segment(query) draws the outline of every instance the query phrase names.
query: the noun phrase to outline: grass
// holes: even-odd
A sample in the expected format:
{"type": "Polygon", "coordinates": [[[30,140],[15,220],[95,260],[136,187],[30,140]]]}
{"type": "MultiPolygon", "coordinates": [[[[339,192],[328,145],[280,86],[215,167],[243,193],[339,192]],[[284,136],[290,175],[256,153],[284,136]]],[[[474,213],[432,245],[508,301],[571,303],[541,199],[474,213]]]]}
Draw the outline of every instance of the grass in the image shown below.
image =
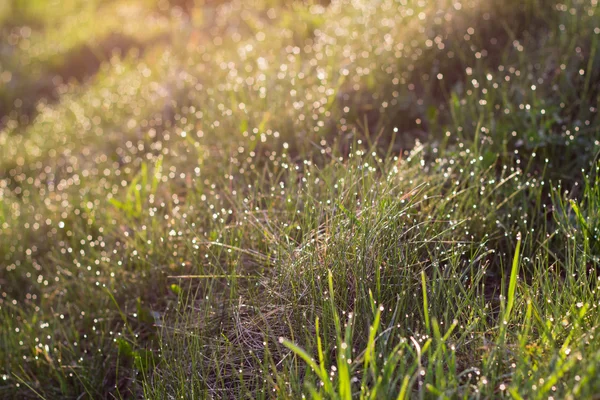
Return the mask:
{"type": "Polygon", "coordinates": [[[37,1],[0,7],[3,34],[9,39],[1,50],[0,79],[4,80],[0,145],[0,398],[95,398],[449,398],[593,398],[599,391],[600,342],[595,338],[599,323],[599,119],[598,5],[592,1],[494,3],[478,0],[455,2],[335,1],[325,4],[263,0],[218,2],[112,1],[66,1],[62,19],[51,2],[37,1]],[[52,83],[46,90],[36,90],[40,76],[52,83]]]}

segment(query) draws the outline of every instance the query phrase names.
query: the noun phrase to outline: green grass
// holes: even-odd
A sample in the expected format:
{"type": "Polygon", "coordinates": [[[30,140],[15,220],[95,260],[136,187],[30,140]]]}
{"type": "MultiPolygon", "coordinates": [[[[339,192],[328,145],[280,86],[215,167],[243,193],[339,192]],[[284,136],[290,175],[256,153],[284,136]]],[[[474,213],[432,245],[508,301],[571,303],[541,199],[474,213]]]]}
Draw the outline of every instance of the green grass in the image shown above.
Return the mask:
{"type": "Polygon", "coordinates": [[[10,39],[0,60],[0,77],[9,83],[2,91],[0,154],[0,398],[312,398],[316,399],[461,398],[586,399],[600,392],[599,291],[600,122],[597,115],[600,91],[599,12],[596,2],[456,2],[334,1],[330,4],[268,0],[184,3],[139,0],[90,2],[70,0],[58,16],[52,2],[36,1],[0,8],[3,34],[10,39]],[[51,80],[50,92],[36,90],[40,76],[51,80]],[[97,55],[89,69],[73,60],[86,59],[89,51],[97,55]],[[113,33],[134,43],[106,40],[113,33]]]}

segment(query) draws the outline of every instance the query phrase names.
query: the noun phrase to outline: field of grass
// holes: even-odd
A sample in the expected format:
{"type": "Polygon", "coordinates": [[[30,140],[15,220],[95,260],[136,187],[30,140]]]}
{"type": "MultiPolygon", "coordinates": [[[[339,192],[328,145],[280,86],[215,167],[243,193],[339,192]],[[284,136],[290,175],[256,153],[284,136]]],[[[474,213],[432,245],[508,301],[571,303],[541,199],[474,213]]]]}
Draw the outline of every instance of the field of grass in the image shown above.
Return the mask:
{"type": "Polygon", "coordinates": [[[600,336],[600,7],[597,0],[335,0],[329,1],[242,0],[8,0],[0,4],[0,399],[198,399],[202,398],[317,399],[595,399],[600,392],[600,336]]]}

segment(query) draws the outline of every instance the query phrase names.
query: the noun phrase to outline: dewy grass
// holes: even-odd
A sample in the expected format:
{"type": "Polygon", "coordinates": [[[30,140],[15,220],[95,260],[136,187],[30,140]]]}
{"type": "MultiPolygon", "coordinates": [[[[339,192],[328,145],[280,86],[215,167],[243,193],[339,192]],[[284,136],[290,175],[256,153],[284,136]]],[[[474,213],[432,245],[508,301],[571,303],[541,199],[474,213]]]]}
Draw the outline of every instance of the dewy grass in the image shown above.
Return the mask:
{"type": "Polygon", "coordinates": [[[599,394],[600,216],[598,85],[599,8],[594,1],[504,2],[500,5],[480,0],[425,2],[336,0],[331,2],[130,0],[98,1],[69,0],[64,7],[38,0],[0,9],[3,49],[0,61],[0,285],[0,399],[322,398],[399,399],[460,398],[587,399],[599,394]],[[69,77],[69,56],[83,49],[106,51],[84,79],[68,82],[51,76],[58,64],[69,77]],[[144,47],[127,52],[124,43],[105,50],[103,38],[115,29],[144,47]],[[41,96],[50,87],[52,98],[41,96]]]}

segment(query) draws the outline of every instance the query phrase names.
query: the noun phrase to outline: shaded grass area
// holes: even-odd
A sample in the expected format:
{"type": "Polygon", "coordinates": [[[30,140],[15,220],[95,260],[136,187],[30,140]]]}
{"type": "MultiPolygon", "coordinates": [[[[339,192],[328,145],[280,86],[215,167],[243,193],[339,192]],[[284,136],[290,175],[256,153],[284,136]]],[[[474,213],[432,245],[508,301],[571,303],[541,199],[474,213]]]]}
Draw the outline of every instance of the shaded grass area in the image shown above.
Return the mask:
{"type": "MultiPolygon", "coordinates": [[[[96,0],[88,2],[69,0],[63,2],[34,0],[25,2],[11,1],[1,13],[2,61],[1,68],[3,87],[0,93],[0,117],[3,125],[11,127],[28,124],[36,115],[38,103],[53,103],[66,90],[64,86],[70,84],[82,84],[95,75],[102,63],[109,62],[113,54],[123,56],[132,51],[136,54],[142,53],[146,48],[162,44],[168,39],[170,16],[158,13],[156,1],[120,1],[96,0]]],[[[180,14],[172,18],[182,18],[180,14]]]]}
{"type": "Polygon", "coordinates": [[[27,97],[37,116],[12,110],[0,135],[0,313],[1,396],[8,398],[300,398],[421,398],[438,397],[589,398],[600,390],[596,379],[600,350],[594,337],[598,322],[598,186],[596,160],[598,148],[598,11],[595,2],[530,2],[508,5],[475,1],[403,4],[399,2],[227,2],[207,5],[133,1],[69,3],[73,24],[29,10],[40,26],[28,21],[30,46],[22,49],[23,23],[7,26],[19,49],[2,60],[2,78],[10,65],[32,65],[47,74],[60,76],[60,67],[85,84],[53,85],[54,103],[44,102],[23,88],[37,84],[15,72],[12,96],[27,97]],[[119,56],[113,49],[148,48],[119,56]],[[68,44],[59,41],[68,31],[78,33],[68,44]]]}

